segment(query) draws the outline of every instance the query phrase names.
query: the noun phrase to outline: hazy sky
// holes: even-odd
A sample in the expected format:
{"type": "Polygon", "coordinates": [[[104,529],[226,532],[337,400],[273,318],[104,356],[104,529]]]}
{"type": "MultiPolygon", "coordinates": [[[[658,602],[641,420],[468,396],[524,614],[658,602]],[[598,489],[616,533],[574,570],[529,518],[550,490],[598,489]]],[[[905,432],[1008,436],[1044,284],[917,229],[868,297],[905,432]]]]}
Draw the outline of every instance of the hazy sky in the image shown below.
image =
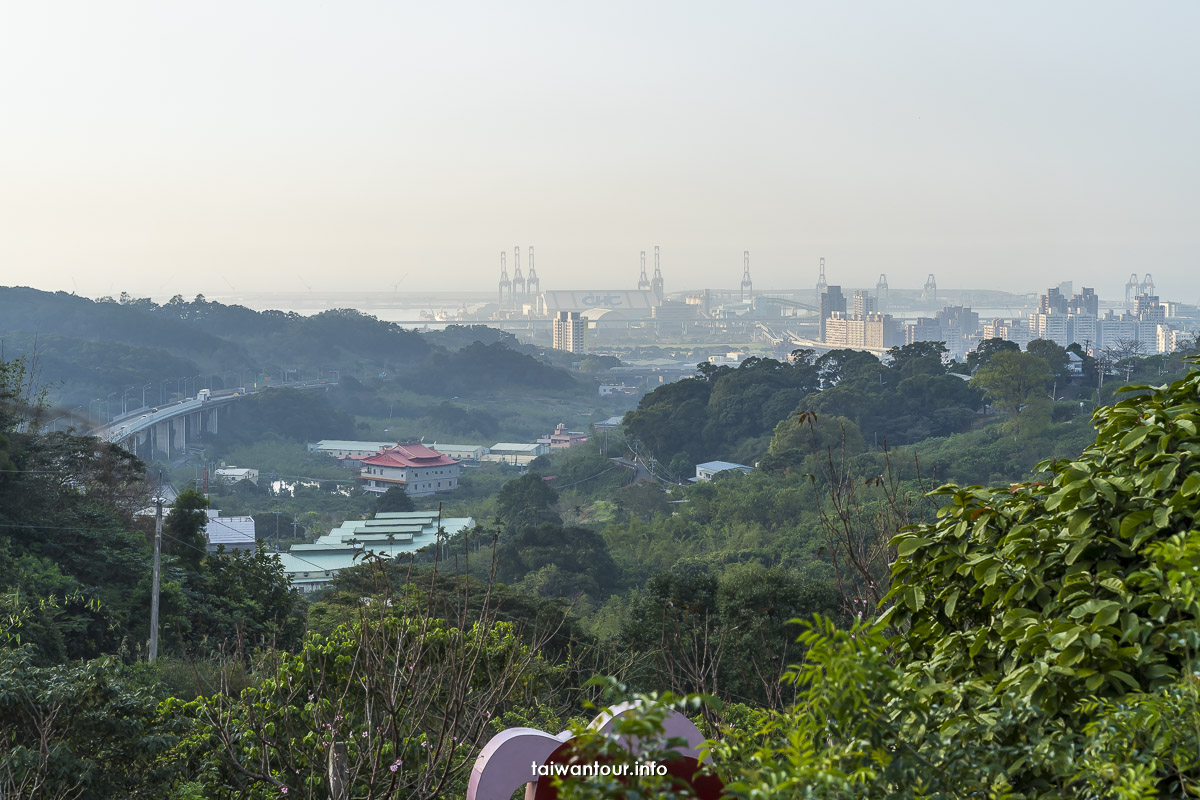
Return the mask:
{"type": "Polygon", "coordinates": [[[85,1],[0,4],[0,284],[114,294],[123,289],[154,296],[290,288],[371,290],[493,287],[501,249],[536,247],[542,288],[633,288],[640,250],[661,244],[666,289],[737,286],[746,249],[756,288],[811,286],[824,255],[831,284],[870,285],[885,271],[893,288],[919,286],[932,271],[942,287],[1036,289],[1064,279],[1097,286],[1103,297],[1120,294],[1130,272],[1152,272],[1161,296],[1195,302],[1200,295],[1200,3],[1180,2],[606,2],[145,2],[85,1]]]}

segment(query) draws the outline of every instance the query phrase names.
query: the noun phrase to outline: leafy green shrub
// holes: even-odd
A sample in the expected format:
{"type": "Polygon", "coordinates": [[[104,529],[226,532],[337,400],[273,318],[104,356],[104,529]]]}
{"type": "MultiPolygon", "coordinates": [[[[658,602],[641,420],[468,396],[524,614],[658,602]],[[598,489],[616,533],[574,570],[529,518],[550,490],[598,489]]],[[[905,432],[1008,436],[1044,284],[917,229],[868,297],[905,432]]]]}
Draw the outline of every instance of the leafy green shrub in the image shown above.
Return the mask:
{"type": "Polygon", "coordinates": [[[1168,386],[1132,388],[1141,393],[1097,413],[1097,441],[1075,460],[1043,464],[1048,480],[998,488],[945,486],[937,493],[948,499],[937,520],[898,534],[890,606],[879,622],[843,631],[818,618],[801,638],[808,660],[786,677],[796,686],[798,703],[766,719],[758,730],[715,746],[734,797],[891,798],[1132,798],[1200,796],[1200,480],[1200,371],[1168,386]]]}

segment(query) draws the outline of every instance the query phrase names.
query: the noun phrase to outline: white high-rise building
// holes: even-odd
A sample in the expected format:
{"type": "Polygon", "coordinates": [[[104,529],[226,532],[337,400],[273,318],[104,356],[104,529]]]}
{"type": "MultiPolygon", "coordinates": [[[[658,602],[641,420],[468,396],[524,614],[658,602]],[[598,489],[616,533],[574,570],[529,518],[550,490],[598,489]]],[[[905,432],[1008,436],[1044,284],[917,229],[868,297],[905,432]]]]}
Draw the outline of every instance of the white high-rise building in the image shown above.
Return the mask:
{"type": "Polygon", "coordinates": [[[1030,314],[1029,334],[1031,339],[1043,339],[1052,341],[1065,348],[1072,343],[1068,335],[1068,315],[1061,313],[1039,313],[1030,314]]]}
{"type": "Polygon", "coordinates": [[[1074,342],[1083,346],[1090,350],[1096,348],[1098,341],[1097,318],[1089,313],[1071,314],[1069,318],[1071,325],[1071,338],[1074,342]]]}
{"type": "Polygon", "coordinates": [[[558,311],[553,320],[553,349],[583,354],[584,350],[584,333],[586,326],[586,322],[578,311],[558,311]]]}

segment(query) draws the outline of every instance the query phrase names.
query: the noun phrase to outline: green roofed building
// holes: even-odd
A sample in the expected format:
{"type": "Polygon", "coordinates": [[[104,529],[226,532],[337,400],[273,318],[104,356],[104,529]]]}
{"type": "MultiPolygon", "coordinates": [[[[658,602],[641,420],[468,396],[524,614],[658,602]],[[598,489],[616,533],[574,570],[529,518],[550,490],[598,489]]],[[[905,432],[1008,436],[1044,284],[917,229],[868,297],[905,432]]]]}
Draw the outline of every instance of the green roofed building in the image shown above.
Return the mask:
{"type": "MultiPolygon", "coordinates": [[[[312,592],[329,584],[338,571],[360,564],[367,553],[391,559],[414,552],[437,542],[438,516],[436,512],[384,512],[365,520],[349,520],[310,544],[293,545],[288,552],[275,554],[295,586],[303,592],[312,592]]],[[[476,526],[473,518],[441,518],[441,528],[447,537],[476,526]]]]}

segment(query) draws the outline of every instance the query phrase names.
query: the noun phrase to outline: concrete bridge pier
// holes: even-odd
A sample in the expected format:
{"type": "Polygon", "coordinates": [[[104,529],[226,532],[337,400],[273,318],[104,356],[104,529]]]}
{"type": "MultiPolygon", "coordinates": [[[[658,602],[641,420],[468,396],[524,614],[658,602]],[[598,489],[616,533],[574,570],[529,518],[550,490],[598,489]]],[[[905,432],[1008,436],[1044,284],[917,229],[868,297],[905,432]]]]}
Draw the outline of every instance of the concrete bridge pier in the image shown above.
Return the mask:
{"type": "Polygon", "coordinates": [[[133,438],[133,453],[144,461],[152,461],[154,453],[153,442],[154,438],[153,433],[153,427],[139,432],[133,438]]]}
{"type": "Polygon", "coordinates": [[[170,443],[169,458],[172,452],[180,453],[186,450],[187,444],[188,427],[187,420],[190,415],[185,415],[171,419],[170,443]]]}
{"type": "Polygon", "coordinates": [[[164,460],[170,461],[170,421],[162,421],[154,424],[150,429],[151,446],[152,460],[161,454],[164,460]]]}

